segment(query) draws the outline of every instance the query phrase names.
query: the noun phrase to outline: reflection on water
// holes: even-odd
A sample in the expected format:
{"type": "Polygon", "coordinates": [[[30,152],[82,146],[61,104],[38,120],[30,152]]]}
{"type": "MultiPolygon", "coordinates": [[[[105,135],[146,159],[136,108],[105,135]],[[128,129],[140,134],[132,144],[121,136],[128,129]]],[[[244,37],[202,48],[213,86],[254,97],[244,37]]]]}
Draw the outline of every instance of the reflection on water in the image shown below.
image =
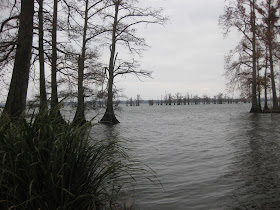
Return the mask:
{"type": "Polygon", "coordinates": [[[248,115],[241,118],[239,122],[240,124],[234,126],[238,135],[230,137],[236,150],[235,155],[233,159],[233,163],[229,172],[229,178],[234,180],[234,190],[232,194],[232,208],[257,209],[280,209],[280,144],[279,125],[280,121],[278,115],[248,115]]]}
{"type": "Polygon", "coordinates": [[[129,153],[134,158],[141,160],[144,164],[148,164],[158,175],[164,187],[155,186],[145,179],[138,181],[136,188],[137,199],[136,204],[137,209],[167,210],[174,209],[273,209],[280,209],[280,116],[267,114],[252,115],[248,113],[250,106],[238,105],[199,105],[197,106],[157,106],[123,107],[120,119],[121,123],[115,126],[98,125],[94,127],[93,134],[98,139],[115,138],[126,141],[125,146],[134,149],[129,153]]]}

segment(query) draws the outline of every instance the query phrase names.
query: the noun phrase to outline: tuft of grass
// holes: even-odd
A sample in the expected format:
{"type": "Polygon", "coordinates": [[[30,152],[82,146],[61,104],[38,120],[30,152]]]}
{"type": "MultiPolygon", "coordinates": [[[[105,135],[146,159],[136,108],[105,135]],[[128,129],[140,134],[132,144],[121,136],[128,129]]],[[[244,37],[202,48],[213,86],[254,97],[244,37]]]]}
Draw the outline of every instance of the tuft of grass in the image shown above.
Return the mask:
{"type": "Polygon", "coordinates": [[[33,115],[27,120],[23,117],[14,122],[12,122],[3,116],[0,123],[0,209],[113,209],[118,201],[118,196],[122,185],[119,181],[128,176],[132,176],[138,172],[137,168],[127,155],[125,151],[118,142],[111,140],[95,141],[89,135],[90,129],[90,125],[86,124],[80,127],[63,123],[47,111],[42,111],[33,115]]]}

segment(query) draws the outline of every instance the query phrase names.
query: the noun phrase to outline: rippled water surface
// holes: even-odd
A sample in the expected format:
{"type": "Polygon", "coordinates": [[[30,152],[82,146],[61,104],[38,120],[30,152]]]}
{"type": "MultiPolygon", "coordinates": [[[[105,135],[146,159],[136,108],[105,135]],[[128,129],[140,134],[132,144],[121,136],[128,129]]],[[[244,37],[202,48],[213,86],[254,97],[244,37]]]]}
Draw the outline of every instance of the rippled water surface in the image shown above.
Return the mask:
{"type": "Polygon", "coordinates": [[[130,155],[151,167],[157,174],[163,186],[151,184],[148,180],[143,180],[136,188],[136,197],[135,205],[136,209],[147,210],[222,209],[280,209],[280,114],[249,114],[250,104],[227,105],[158,106],[123,107],[123,111],[117,114],[121,123],[110,128],[104,125],[98,125],[94,128],[99,138],[114,137],[130,141],[128,147],[133,149],[130,155]]]}

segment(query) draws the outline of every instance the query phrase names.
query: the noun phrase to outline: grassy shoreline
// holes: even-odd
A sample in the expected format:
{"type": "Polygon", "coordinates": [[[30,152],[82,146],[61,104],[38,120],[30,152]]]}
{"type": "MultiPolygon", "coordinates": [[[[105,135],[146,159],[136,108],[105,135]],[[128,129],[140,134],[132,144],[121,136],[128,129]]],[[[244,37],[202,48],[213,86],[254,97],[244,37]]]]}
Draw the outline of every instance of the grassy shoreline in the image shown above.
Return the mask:
{"type": "Polygon", "coordinates": [[[138,163],[129,158],[124,148],[116,140],[95,140],[88,134],[92,125],[86,124],[81,127],[62,123],[48,112],[40,112],[32,115],[28,121],[23,117],[17,120],[17,122],[12,122],[2,117],[0,124],[0,209],[97,209],[131,209],[124,203],[120,202],[124,196],[122,191],[124,177],[132,177],[143,172],[138,163]]]}

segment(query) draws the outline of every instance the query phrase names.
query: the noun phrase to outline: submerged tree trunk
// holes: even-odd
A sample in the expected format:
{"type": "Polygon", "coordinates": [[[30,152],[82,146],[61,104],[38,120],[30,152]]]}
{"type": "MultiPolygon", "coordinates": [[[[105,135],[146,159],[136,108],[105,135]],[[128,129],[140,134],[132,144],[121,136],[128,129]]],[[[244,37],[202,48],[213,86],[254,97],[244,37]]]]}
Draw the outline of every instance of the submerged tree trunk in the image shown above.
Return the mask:
{"type": "Polygon", "coordinates": [[[263,111],[265,112],[269,110],[267,100],[268,102],[267,95],[267,71],[268,63],[267,58],[268,60],[267,52],[267,48],[266,51],[266,61],[265,68],[264,83],[264,88],[265,94],[264,92],[265,96],[265,102],[263,111]]]}
{"type": "Polygon", "coordinates": [[[39,55],[40,73],[40,109],[46,108],[47,106],[47,98],[45,82],[45,75],[44,56],[44,52],[43,41],[44,35],[43,20],[43,0],[40,0],[38,1],[39,5],[39,11],[38,15],[39,19],[39,55]]]}
{"type": "Polygon", "coordinates": [[[276,86],[275,82],[274,63],[273,57],[273,53],[275,46],[273,46],[273,42],[277,39],[274,33],[276,29],[276,25],[275,24],[278,20],[276,13],[277,10],[274,9],[274,1],[272,0],[267,0],[266,2],[265,9],[267,10],[266,17],[264,17],[264,22],[266,25],[265,37],[266,41],[266,46],[268,49],[268,54],[267,56],[269,60],[270,70],[271,85],[272,93],[272,99],[273,101],[272,106],[272,110],[277,111],[279,111],[279,107],[278,103],[276,86]]]}
{"type": "Polygon", "coordinates": [[[258,92],[258,106],[260,110],[262,110],[261,105],[261,88],[260,79],[260,75],[259,70],[260,72],[259,59],[259,52],[258,52],[257,67],[257,78],[258,92]]]}
{"type": "Polygon", "coordinates": [[[109,70],[108,88],[108,92],[107,105],[105,113],[103,117],[100,122],[102,123],[109,124],[115,124],[119,123],[119,122],[114,113],[113,102],[113,90],[114,70],[115,53],[116,49],[116,34],[118,21],[119,3],[120,5],[119,1],[116,1],[115,6],[115,12],[113,28],[112,35],[111,53],[110,58],[109,67],[108,72],[109,70]]]}
{"type": "Polygon", "coordinates": [[[20,116],[24,112],[26,105],[26,100],[28,85],[30,65],[31,54],[33,34],[33,27],[34,5],[34,0],[21,0],[21,12],[19,22],[18,42],[17,45],[14,65],[12,77],[9,91],[7,99],[4,110],[4,113],[7,113],[11,118],[15,118],[20,116]]]}
{"type": "Polygon", "coordinates": [[[256,61],[257,63],[256,48],[256,24],[255,5],[255,0],[252,1],[254,2],[250,2],[251,10],[251,19],[252,37],[252,50],[253,48],[252,55],[252,62],[253,66],[252,73],[252,104],[250,112],[252,113],[256,113],[261,112],[261,111],[258,105],[257,94],[257,68],[256,61]]]}
{"type": "Polygon", "coordinates": [[[271,84],[273,100],[273,105],[272,109],[274,110],[278,110],[278,101],[276,91],[275,78],[274,69],[273,56],[272,41],[269,37],[268,41],[269,53],[270,72],[271,78],[271,84]]]}
{"type": "Polygon", "coordinates": [[[83,67],[83,57],[82,59],[79,55],[78,62],[78,102],[76,111],[75,116],[73,120],[74,123],[78,124],[82,124],[86,122],[85,116],[84,105],[84,97],[83,78],[84,74],[83,67]]]}
{"type": "Polygon", "coordinates": [[[84,66],[86,50],[86,37],[87,33],[88,17],[88,0],[86,0],[85,13],[84,25],[83,34],[83,39],[81,56],[79,56],[78,61],[78,101],[76,113],[73,122],[74,120],[74,123],[82,124],[86,122],[85,115],[84,95],[84,89],[83,85],[84,75],[84,66]]]}

